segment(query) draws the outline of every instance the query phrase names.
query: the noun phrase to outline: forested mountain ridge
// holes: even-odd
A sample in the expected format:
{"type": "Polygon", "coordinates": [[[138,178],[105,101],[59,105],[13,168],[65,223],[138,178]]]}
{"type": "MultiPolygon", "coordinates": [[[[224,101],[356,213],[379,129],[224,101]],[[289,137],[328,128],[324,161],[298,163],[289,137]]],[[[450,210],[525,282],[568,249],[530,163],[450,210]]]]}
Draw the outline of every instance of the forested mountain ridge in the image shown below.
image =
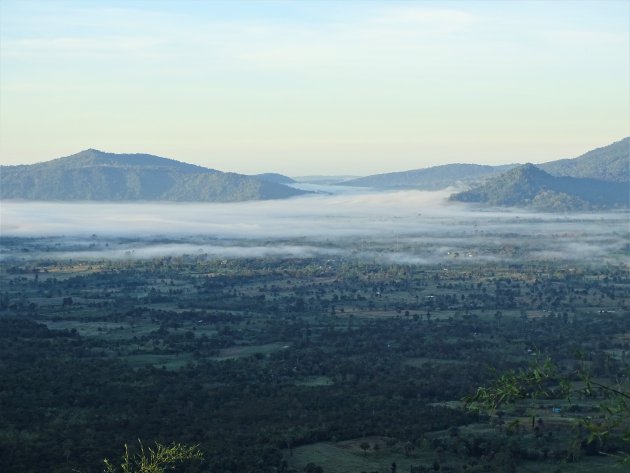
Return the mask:
{"type": "Polygon", "coordinates": [[[451,200],[463,202],[471,202],[497,206],[509,206],[528,207],[539,210],[552,211],[566,211],[617,208],[628,208],[629,202],[628,183],[605,181],[585,178],[561,177],[553,176],[532,164],[526,164],[492,179],[470,190],[452,195],[451,200]]]}
{"type": "Polygon", "coordinates": [[[584,178],[590,178],[616,182],[630,182],[630,136],[609,145],[592,150],[576,158],[570,159],[564,159],[548,162],[538,165],[538,167],[555,176],[564,176],[584,178]]]}
{"type": "Polygon", "coordinates": [[[250,175],[250,177],[269,182],[280,184],[288,185],[296,183],[294,179],[285,175],[278,173],[262,173],[260,174],[250,175]]]}
{"type": "Polygon", "coordinates": [[[221,202],[286,198],[306,193],[282,184],[251,176],[223,172],[148,154],[115,154],[89,149],[70,156],[31,165],[5,166],[0,167],[0,199],[44,200],[133,201],[153,200],[176,201],[221,202]]]}
{"type": "MultiPolygon", "coordinates": [[[[448,164],[419,169],[372,175],[346,181],[343,185],[368,187],[388,189],[403,188],[412,188],[428,190],[437,190],[459,184],[479,184],[487,179],[499,175],[521,165],[511,164],[495,166],[474,164],[448,164]]],[[[592,150],[576,158],[555,160],[536,165],[553,176],[563,176],[579,178],[586,178],[617,182],[630,182],[630,136],[609,145],[592,150]]]]}
{"type": "Polygon", "coordinates": [[[518,165],[510,165],[494,166],[474,164],[465,164],[455,163],[414,170],[372,175],[343,182],[342,185],[365,187],[385,188],[389,189],[400,188],[413,188],[427,190],[439,190],[460,183],[470,182],[482,178],[499,174],[518,165]]]}
{"type": "MultiPolygon", "coordinates": [[[[280,174],[270,173],[248,176],[220,171],[148,154],[118,154],[89,149],[72,155],[37,164],[0,167],[0,198],[33,200],[142,201],[163,200],[168,201],[225,202],[285,198],[307,193],[290,186],[295,180],[280,174]]],[[[345,186],[371,187],[379,189],[412,189],[437,190],[456,185],[478,186],[470,191],[454,196],[452,200],[471,199],[496,205],[522,205],[551,210],[601,208],[627,206],[630,177],[630,136],[609,145],[592,150],[576,158],[550,161],[536,166],[546,175],[536,174],[531,169],[525,174],[509,174],[518,164],[496,166],[458,163],[413,170],[373,175],[340,182],[345,186]],[[552,177],[587,179],[579,183],[565,180],[553,180],[552,177]],[[610,181],[612,186],[602,186],[601,181],[610,181]],[[515,190],[515,195],[510,196],[508,189],[515,190]]]]}

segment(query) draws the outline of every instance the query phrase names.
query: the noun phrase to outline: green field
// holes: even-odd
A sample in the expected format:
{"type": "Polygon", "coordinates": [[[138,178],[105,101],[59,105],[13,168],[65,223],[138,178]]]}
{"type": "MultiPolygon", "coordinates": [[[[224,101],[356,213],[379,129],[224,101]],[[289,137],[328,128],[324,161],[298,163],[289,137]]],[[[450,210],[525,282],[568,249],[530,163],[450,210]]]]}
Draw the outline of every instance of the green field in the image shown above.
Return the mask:
{"type": "Polygon", "coordinates": [[[411,466],[423,464],[431,465],[436,459],[435,453],[429,450],[425,451],[415,451],[409,456],[405,455],[401,446],[387,447],[387,439],[376,437],[368,437],[364,439],[357,439],[343,442],[331,443],[325,442],[294,448],[291,455],[285,451],[285,457],[289,465],[299,471],[303,470],[307,464],[314,463],[322,467],[325,473],[354,473],[378,471],[389,472],[394,461],[398,471],[407,472],[411,466]],[[370,450],[363,451],[359,445],[364,442],[370,443],[370,450]],[[375,444],[380,445],[377,450],[372,449],[375,444]]]}
{"type": "MultiPolygon", "coordinates": [[[[0,267],[0,470],[17,473],[41,471],[99,473],[102,458],[114,456],[124,444],[179,441],[199,445],[207,457],[202,472],[303,473],[308,464],[320,466],[325,473],[390,473],[394,462],[398,473],[426,470],[459,473],[516,471],[529,473],[614,472],[624,470],[582,441],[572,450],[579,422],[600,421],[607,415],[600,405],[613,401],[596,389],[587,394],[580,375],[588,371],[596,382],[609,386],[624,378],[630,366],[630,274],[624,266],[567,268],[558,262],[519,266],[496,264],[467,267],[380,265],[346,260],[288,259],[216,260],[197,256],[92,265],[39,262],[39,281],[30,262],[0,267]],[[462,400],[505,373],[526,368],[540,355],[556,362],[561,376],[571,379],[572,396],[519,394],[514,401],[480,413],[465,409],[462,400]]],[[[612,429],[612,440],[630,451],[620,440],[621,427],[612,429]]]]}
{"type": "Polygon", "coordinates": [[[289,344],[282,342],[277,342],[273,343],[260,345],[250,345],[234,346],[220,350],[219,355],[212,358],[217,361],[221,361],[234,359],[256,355],[264,355],[276,352],[276,351],[283,350],[290,348],[289,344]]]}

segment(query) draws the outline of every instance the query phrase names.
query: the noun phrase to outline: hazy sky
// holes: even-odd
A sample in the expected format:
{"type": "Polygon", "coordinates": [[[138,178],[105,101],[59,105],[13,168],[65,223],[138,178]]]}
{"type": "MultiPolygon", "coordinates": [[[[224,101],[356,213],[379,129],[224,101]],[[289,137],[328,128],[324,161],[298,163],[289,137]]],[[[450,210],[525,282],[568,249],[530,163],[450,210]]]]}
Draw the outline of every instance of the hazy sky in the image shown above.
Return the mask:
{"type": "Polygon", "coordinates": [[[219,169],[247,173],[275,171],[292,175],[317,174],[362,174],[418,168],[451,162],[508,163],[573,157],[626,136],[630,127],[630,1],[370,2],[296,1],[268,2],[1,0],[0,5],[0,154],[3,164],[33,163],[93,148],[114,152],[146,152],[219,169]]]}

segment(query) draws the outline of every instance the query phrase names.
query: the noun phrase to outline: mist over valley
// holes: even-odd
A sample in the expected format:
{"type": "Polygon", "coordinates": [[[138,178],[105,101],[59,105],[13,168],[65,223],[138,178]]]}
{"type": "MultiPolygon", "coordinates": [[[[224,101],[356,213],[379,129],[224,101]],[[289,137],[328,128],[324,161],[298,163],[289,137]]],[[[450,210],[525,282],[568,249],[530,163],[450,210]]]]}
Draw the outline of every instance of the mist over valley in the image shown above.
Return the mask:
{"type": "Polygon", "coordinates": [[[337,195],[316,195],[280,200],[221,204],[187,203],[108,203],[4,202],[0,211],[2,226],[2,260],[42,257],[88,259],[112,258],[116,259],[192,255],[214,258],[265,257],[314,257],[318,256],[355,258],[383,263],[426,264],[445,262],[465,262],[469,264],[494,261],[513,262],[544,259],[576,261],[603,264],[609,262],[628,264],[628,214],[624,212],[559,214],[499,208],[478,209],[448,200],[451,191],[371,191],[336,187],[337,195]]]}

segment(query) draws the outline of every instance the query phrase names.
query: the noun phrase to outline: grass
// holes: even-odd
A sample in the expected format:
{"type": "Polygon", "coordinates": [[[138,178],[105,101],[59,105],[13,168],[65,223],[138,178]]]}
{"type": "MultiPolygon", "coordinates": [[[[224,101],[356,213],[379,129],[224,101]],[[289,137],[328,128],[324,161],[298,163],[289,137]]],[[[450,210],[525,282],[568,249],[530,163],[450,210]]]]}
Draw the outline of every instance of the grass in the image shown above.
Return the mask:
{"type": "Polygon", "coordinates": [[[290,467],[302,472],[307,463],[314,463],[322,467],[325,473],[356,473],[376,471],[385,472],[391,471],[391,466],[394,461],[397,466],[397,471],[404,472],[410,471],[410,466],[417,466],[421,464],[430,465],[434,462],[436,457],[432,451],[414,451],[410,457],[404,455],[401,444],[391,447],[387,447],[384,438],[378,437],[369,437],[336,443],[322,442],[295,448],[291,454],[285,451],[285,458],[290,467]],[[365,453],[359,446],[363,441],[370,444],[371,448],[365,453]],[[372,448],[376,442],[381,446],[377,451],[372,448]]]}
{"type": "Polygon", "coordinates": [[[128,355],[122,358],[125,360],[134,368],[138,368],[151,365],[157,368],[163,367],[169,370],[173,370],[181,368],[194,360],[191,353],[183,353],[178,355],[150,354],[146,354],[128,355]]]}
{"type": "Polygon", "coordinates": [[[404,360],[403,364],[407,366],[421,368],[426,364],[449,365],[463,365],[467,364],[465,361],[461,360],[443,359],[423,357],[417,357],[413,358],[408,358],[404,360]]]}
{"type": "MultiPolygon", "coordinates": [[[[420,449],[416,448],[409,456],[405,456],[401,442],[388,448],[386,437],[366,437],[337,443],[321,442],[294,448],[291,452],[284,450],[284,456],[290,468],[301,472],[308,463],[313,463],[322,467],[325,473],[390,472],[392,463],[396,463],[398,472],[410,471],[411,466],[432,466],[438,455],[430,448],[420,449]],[[365,453],[359,445],[364,442],[370,443],[370,448],[365,453]],[[381,447],[377,450],[373,449],[375,442],[381,447]]],[[[523,473],[624,473],[628,467],[620,464],[611,458],[599,457],[583,457],[577,462],[553,461],[527,461],[519,462],[516,471],[523,473]]],[[[463,461],[445,451],[440,462],[442,466],[455,467],[456,472],[463,461]]],[[[492,436],[492,430],[480,424],[475,424],[462,429],[464,432],[492,436]]],[[[494,464],[488,464],[493,468],[498,466],[494,464]]]]}
{"type": "Polygon", "coordinates": [[[313,376],[300,380],[296,381],[295,385],[312,387],[323,386],[329,386],[335,383],[333,381],[330,377],[324,376],[313,376]]]}
{"type": "Polygon", "coordinates": [[[245,357],[257,354],[266,354],[285,349],[290,346],[283,342],[276,342],[272,343],[259,345],[252,345],[234,346],[220,350],[219,356],[212,357],[213,360],[220,361],[238,358],[245,357]]]}
{"type": "Polygon", "coordinates": [[[95,322],[87,322],[72,320],[52,321],[46,320],[42,322],[50,329],[57,330],[62,330],[66,329],[70,330],[75,329],[81,336],[102,338],[110,340],[119,339],[129,339],[146,334],[158,329],[160,325],[150,322],[140,321],[132,326],[126,322],[105,322],[101,321],[95,322]]]}
{"type": "Polygon", "coordinates": [[[623,473],[627,471],[628,466],[619,464],[615,460],[601,457],[583,457],[577,462],[570,463],[564,462],[524,462],[519,465],[517,471],[524,473],[623,473]]]}

